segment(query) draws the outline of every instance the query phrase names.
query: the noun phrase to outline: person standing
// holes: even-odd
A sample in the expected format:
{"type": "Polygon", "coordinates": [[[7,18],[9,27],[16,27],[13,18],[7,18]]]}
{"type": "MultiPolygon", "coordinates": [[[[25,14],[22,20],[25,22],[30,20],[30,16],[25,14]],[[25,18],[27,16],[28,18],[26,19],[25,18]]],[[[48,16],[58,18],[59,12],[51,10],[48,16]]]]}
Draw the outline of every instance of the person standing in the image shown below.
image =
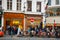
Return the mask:
{"type": "Polygon", "coordinates": [[[7,26],[8,35],[11,35],[11,27],[12,26],[8,25],[7,26]]]}
{"type": "Polygon", "coordinates": [[[18,29],[17,35],[18,37],[20,33],[21,35],[21,30],[23,29],[21,24],[20,26],[19,24],[18,29]]]}

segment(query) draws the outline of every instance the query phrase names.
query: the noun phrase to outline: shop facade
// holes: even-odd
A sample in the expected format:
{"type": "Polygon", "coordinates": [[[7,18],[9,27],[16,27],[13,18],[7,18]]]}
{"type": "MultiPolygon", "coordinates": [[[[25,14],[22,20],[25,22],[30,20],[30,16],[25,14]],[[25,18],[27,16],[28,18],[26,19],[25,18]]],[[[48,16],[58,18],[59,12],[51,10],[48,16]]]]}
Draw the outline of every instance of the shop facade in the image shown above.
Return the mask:
{"type": "Polygon", "coordinates": [[[42,15],[38,15],[30,14],[25,14],[25,31],[27,31],[30,27],[34,27],[39,26],[43,18],[42,19],[42,15]]]}
{"type": "Polygon", "coordinates": [[[10,25],[11,27],[14,26],[18,27],[20,24],[24,29],[23,25],[24,27],[24,14],[22,13],[18,13],[8,12],[4,12],[4,29],[6,32],[7,25],[10,25]]]}
{"type": "Polygon", "coordinates": [[[49,7],[47,11],[46,9],[46,14],[47,16],[46,21],[47,19],[46,24],[47,27],[53,26],[52,27],[60,27],[60,7],[59,6],[55,7],[56,6],[52,7],[51,5],[50,9],[49,7]],[[54,26],[54,25],[55,25],[56,26],[54,26]]]}

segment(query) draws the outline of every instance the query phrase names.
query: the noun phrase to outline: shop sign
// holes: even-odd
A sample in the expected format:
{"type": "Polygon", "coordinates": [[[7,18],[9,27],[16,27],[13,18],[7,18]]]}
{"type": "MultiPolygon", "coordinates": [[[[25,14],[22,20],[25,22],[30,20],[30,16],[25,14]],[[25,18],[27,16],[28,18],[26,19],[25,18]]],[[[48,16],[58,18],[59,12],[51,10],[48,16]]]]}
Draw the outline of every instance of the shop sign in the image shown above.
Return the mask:
{"type": "Polygon", "coordinates": [[[13,24],[19,24],[19,21],[15,20],[14,19],[13,24]]]}
{"type": "Polygon", "coordinates": [[[34,18],[32,18],[34,17],[30,18],[31,22],[34,22],[34,18]]]}

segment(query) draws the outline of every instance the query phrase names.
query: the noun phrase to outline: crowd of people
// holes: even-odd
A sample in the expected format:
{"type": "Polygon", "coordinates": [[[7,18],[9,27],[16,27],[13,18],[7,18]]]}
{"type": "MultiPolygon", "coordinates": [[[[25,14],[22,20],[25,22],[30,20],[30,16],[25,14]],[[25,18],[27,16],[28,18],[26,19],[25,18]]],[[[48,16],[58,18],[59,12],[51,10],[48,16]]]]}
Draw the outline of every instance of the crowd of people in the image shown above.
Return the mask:
{"type": "MultiPolygon", "coordinates": [[[[30,36],[30,37],[47,37],[50,38],[50,37],[56,37],[56,38],[60,38],[60,30],[59,29],[60,29],[60,27],[58,28],[58,27],[55,27],[53,28],[53,27],[45,27],[45,28],[43,28],[37,25],[35,27],[32,27],[31,25],[29,26],[28,30],[24,31],[22,27],[20,24],[19,27],[13,26],[12,27],[8,25],[7,29],[8,35],[17,35],[17,36],[30,36]]],[[[18,26],[18,25],[17,26],[18,26]]]]}
{"type": "Polygon", "coordinates": [[[51,27],[45,27],[44,29],[37,26],[35,27],[30,27],[26,32],[28,33],[26,35],[33,37],[33,36],[42,37],[49,37],[47,38],[54,37],[59,38],[60,36],[60,31],[59,33],[60,29],[59,31],[60,28],[56,27],[55,28],[51,27]]]}

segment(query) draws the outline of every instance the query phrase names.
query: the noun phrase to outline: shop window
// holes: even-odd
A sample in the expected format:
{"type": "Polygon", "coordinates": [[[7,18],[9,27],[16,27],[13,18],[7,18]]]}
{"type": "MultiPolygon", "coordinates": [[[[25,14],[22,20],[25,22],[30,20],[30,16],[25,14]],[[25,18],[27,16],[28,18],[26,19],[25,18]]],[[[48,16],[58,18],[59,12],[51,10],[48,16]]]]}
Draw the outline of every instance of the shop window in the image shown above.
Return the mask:
{"type": "Polygon", "coordinates": [[[12,10],[12,0],[7,0],[7,10],[12,10]]]}
{"type": "Polygon", "coordinates": [[[25,26],[26,24],[26,29],[24,30],[28,30],[28,28],[32,27],[36,28],[35,27],[39,26],[41,28],[40,26],[42,26],[41,19],[41,17],[27,17],[26,22],[25,26]],[[33,18],[32,20],[30,19],[33,18]],[[32,21],[33,20],[35,21],[32,21]]]}
{"type": "Polygon", "coordinates": [[[27,11],[32,11],[32,1],[27,1],[27,11]]]}
{"type": "Polygon", "coordinates": [[[21,10],[21,0],[17,0],[17,10],[21,10]]]}
{"type": "Polygon", "coordinates": [[[56,5],[59,5],[59,0],[56,0],[56,5]]]}
{"type": "Polygon", "coordinates": [[[41,2],[37,2],[37,12],[41,12],[41,2]]]}

